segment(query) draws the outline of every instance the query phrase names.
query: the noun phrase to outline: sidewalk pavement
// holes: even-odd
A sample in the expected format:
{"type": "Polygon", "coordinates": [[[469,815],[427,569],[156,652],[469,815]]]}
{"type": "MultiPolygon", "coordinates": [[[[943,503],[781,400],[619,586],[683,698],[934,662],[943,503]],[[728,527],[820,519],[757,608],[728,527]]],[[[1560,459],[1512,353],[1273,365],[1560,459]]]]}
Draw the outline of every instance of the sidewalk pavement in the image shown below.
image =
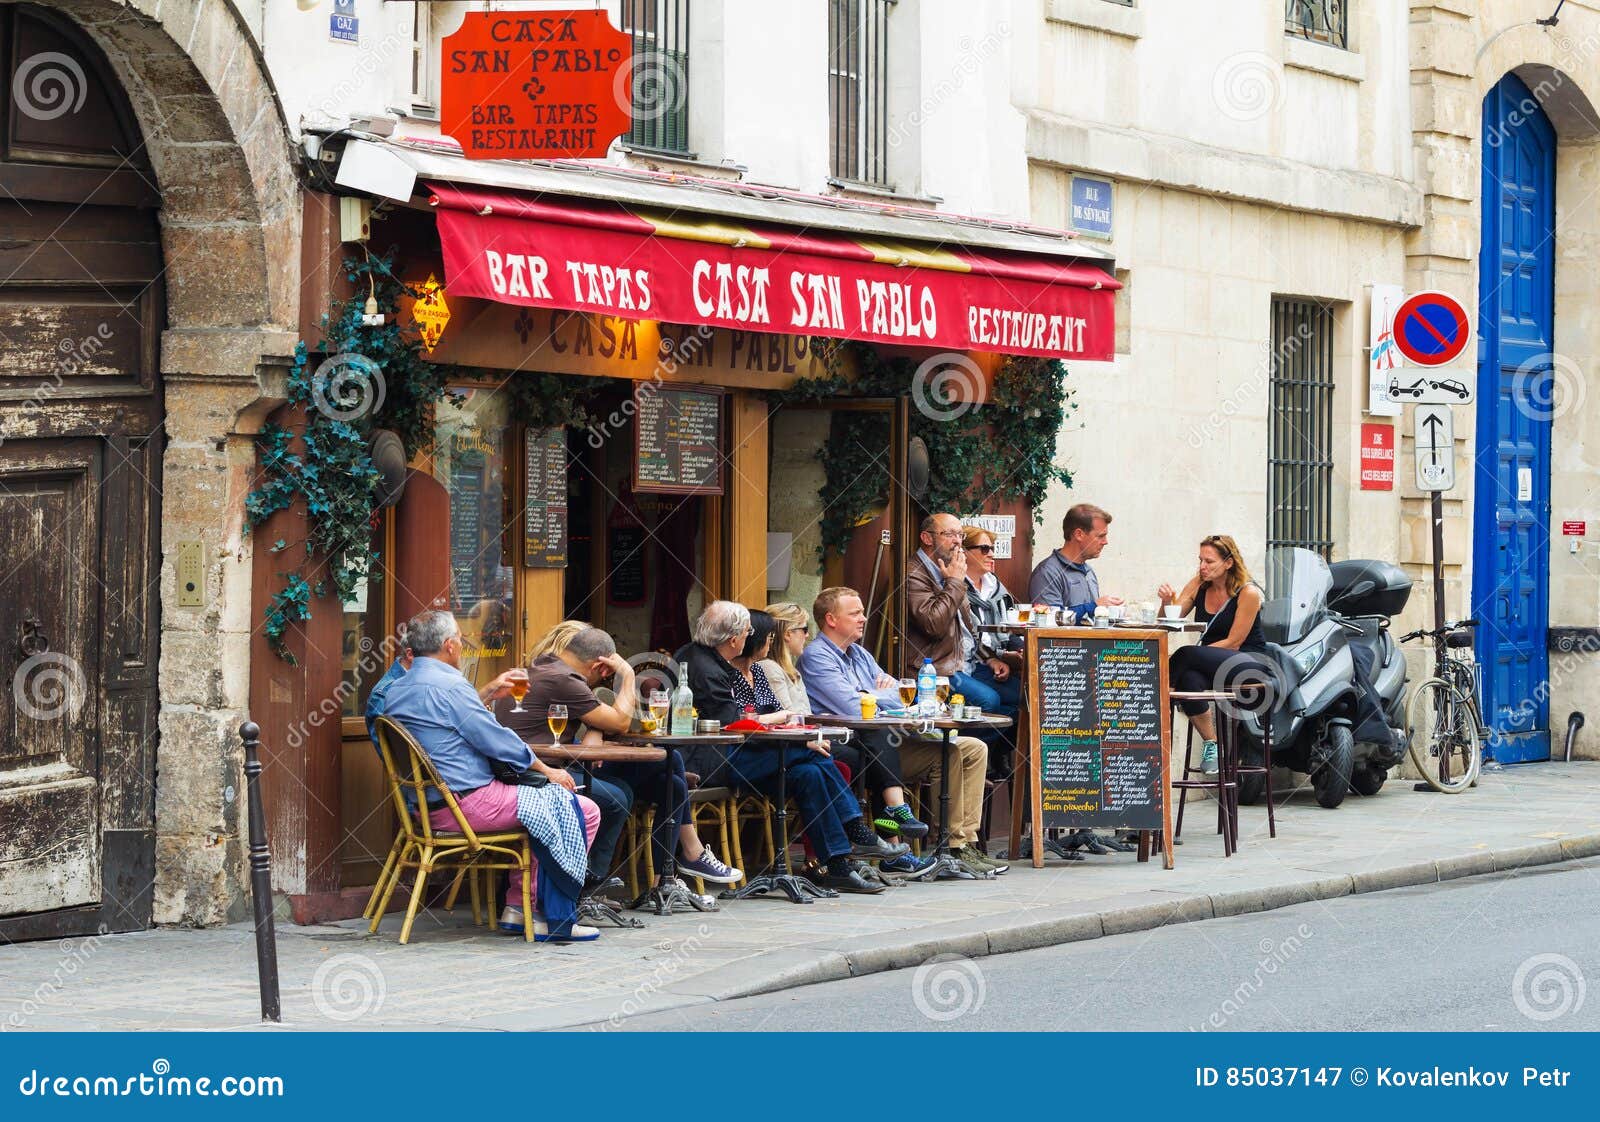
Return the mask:
{"type": "MultiPolygon", "coordinates": [[[[1323,811],[1303,789],[1279,806],[1277,839],[1267,839],[1264,807],[1245,808],[1240,853],[1224,860],[1211,803],[1191,804],[1174,871],[1119,853],[1035,870],[1021,863],[996,881],[914,884],[874,897],[851,896],[800,906],[772,899],[724,903],[718,913],[647,917],[645,930],[605,930],[597,943],[548,947],[471,927],[470,908],[419,917],[410,945],[397,945],[398,918],[390,916],[375,937],[361,923],[277,928],[285,1028],[506,1030],[618,1024],[628,1016],[920,964],[938,953],[975,957],[1448,879],[1600,854],[1600,764],[1529,764],[1486,775],[1477,789],[1457,796],[1413,792],[1409,781],[1392,780],[1375,798],[1350,797],[1338,811],[1323,811]]],[[[11,946],[0,950],[0,1029],[256,1029],[259,1011],[252,929],[236,925],[212,930],[166,930],[11,946]]],[[[1338,904],[1322,905],[1335,923],[1338,904]]]]}

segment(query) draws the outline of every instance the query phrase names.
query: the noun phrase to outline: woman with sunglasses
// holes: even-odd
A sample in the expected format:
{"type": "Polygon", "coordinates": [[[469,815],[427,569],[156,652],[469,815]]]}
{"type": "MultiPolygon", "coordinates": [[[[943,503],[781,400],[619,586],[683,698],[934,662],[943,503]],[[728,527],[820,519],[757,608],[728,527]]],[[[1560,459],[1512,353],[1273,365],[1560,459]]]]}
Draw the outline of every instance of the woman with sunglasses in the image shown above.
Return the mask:
{"type": "MultiPolygon", "coordinates": [[[[1157,589],[1163,607],[1176,602],[1185,617],[1192,609],[1196,621],[1207,625],[1197,645],[1180,647],[1169,657],[1169,677],[1172,690],[1190,692],[1228,689],[1246,683],[1270,687],[1274,677],[1259,617],[1264,598],[1261,588],[1254,583],[1234,539],[1226,535],[1209,535],[1199,544],[1197,572],[1179,593],[1168,583],[1157,589]]],[[[1214,776],[1219,770],[1215,722],[1207,702],[1185,701],[1180,706],[1203,739],[1201,773],[1214,776]]],[[[1270,704],[1270,696],[1252,699],[1253,704],[1270,704]]]]}
{"type": "Polygon", "coordinates": [[[994,535],[986,529],[969,526],[963,528],[963,548],[968,560],[967,597],[973,617],[980,626],[972,654],[966,669],[966,698],[971,703],[981,705],[986,711],[1015,717],[1020,703],[1020,656],[1015,652],[1021,638],[981,630],[982,625],[1004,625],[1007,611],[1017,603],[995,573],[994,535]],[[975,694],[971,687],[974,682],[984,688],[975,694]]]}
{"type": "Polygon", "coordinates": [[[811,710],[806,688],[796,665],[796,660],[804,650],[810,634],[810,619],[797,603],[782,602],[768,605],[764,610],[772,618],[775,628],[772,639],[771,655],[757,663],[758,668],[763,672],[781,708],[800,715],[808,714],[811,710]]]}

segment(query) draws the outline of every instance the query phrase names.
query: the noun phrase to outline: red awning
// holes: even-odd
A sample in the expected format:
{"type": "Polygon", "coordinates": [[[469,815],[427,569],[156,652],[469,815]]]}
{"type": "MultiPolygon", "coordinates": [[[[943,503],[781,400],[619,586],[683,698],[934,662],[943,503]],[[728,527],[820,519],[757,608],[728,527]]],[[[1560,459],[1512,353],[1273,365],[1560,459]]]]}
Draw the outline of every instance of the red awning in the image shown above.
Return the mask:
{"type": "Polygon", "coordinates": [[[704,215],[668,215],[622,206],[429,183],[441,238],[448,294],[528,306],[595,312],[627,318],[775,333],[817,335],[895,344],[1103,361],[1112,358],[1114,291],[1121,285],[1098,266],[1049,255],[974,251],[968,247],[872,240],[842,233],[756,225],[704,215]]]}

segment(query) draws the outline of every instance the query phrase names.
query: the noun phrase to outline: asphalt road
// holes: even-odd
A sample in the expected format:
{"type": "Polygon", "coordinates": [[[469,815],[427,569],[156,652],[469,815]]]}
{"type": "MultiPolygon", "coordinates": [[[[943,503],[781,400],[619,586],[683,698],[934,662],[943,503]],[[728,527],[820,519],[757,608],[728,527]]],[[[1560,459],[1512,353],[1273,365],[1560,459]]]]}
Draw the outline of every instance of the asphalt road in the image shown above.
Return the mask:
{"type": "Polygon", "coordinates": [[[937,961],[921,967],[632,1018],[628,1029],[723,1031],[790,1030],[1187,1030],[1228,1031],[1363,1030],[1600,1030],[1600,995],[1586,992],[1600,981],[1600,859],[1529,871],[1377,893],[1001,956],[937,961]]]}

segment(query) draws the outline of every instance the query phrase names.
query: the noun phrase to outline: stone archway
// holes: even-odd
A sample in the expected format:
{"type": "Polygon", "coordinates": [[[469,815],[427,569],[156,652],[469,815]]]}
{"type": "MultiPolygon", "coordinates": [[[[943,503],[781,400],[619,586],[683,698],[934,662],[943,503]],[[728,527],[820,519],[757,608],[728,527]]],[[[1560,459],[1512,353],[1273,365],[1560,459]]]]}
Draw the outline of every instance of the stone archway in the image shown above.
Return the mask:
{"type": "Polygon", "coordinates": [[[105,54],[138,118],[162,200],[160,219],[168,320],[160,346],[166,410],[160,578],[159,728],[154,919],[156,923],[215,924],[243,916],[246,873],[242,757],[237,732],[248,702],[251,583],[250,537],[243,530],[243,507],[256,457],[252,437],[265,413],[281,401],[282,370],[297,340],[301,204],[294,152],[271,79],[250,25],[231,0],[60,0],[45,4],[77,22],[105,54]],[[184,543],[200,544],[201,606],[179,605],[176,559],[184,543]]]}

